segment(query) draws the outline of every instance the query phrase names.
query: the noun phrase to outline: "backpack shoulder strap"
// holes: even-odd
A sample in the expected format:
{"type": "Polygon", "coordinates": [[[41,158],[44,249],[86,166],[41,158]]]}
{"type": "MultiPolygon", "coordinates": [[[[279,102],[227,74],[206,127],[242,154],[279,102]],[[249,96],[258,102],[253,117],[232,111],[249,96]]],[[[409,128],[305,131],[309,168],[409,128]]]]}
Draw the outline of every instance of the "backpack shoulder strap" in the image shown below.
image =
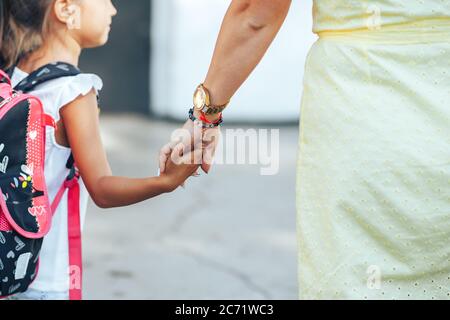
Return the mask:
{"type": "Polygon", "coordinates": [[[25,93],[33,90],[37,86],[45,82],[55,79],[68,76],[75,76],[81,73],[78,68],[68,63],[62,62],[58,62],[49,64],[43,66],[34,71],[14,87],[15,90],[24,92],[25,93]]]}
{"type": "Polygon", "coordinates": [[[11,84],[10,75],[6,72],[4,72],[4,71],[0,69],[0,83],[5,82],[9,84],[9,85],[11,84]]]}
{"type": "MultiPolygon", "coordinates": [[[[82,72],[76,67],[68,63],[64,62],[55,62],[43,66],[39,68],[31,73],[24,79],[14,87],[15,90],[24,92],[25,93],[32,91],[35,87],[48,81],[68,76],[76,76],[82,72]]],[[[68,160],[66,165],[69,169],[72,164],[71,161],[72,155],[71,155],[68,160]]],[[[15,68],[11,68],[12,71],[15,68]]]]}

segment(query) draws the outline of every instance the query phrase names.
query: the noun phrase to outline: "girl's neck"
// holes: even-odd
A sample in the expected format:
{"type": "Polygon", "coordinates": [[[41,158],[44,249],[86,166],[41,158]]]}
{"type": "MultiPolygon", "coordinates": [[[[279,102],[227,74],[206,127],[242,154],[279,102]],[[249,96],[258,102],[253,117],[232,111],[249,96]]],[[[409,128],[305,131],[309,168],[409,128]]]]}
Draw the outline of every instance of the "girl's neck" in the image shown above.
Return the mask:
{"type": "Polygon", "coordinates": [[[46,41],[45,45],[20,61],[17,66],[18,68],[27,73],[30,73],[40,67],[50,63],[59,61],[68,63],[73,65],[78,66],[81,49],[80,45],[72,38],[68,37],[65,42],[54,39],[46,41]]]}

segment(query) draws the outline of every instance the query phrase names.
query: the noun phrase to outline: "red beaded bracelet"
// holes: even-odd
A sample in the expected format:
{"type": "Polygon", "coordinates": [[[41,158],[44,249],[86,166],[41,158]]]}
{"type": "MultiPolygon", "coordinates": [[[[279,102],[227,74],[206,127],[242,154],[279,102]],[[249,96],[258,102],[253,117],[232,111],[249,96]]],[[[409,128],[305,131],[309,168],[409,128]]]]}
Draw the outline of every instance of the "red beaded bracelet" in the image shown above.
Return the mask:
{"type": "Polygon", "coordinates": [[[201,120],[202,114],[201,112],[200,115],[198,119],[194,116],[194,108],[191,108],[189,111],[189,119],[193,121],[194,122],[198,121],[202,126],[204,128],[213,128],[217,127],[223,123],[223,119],[222,114],[220,114],[220,118],[215,122],[213,122],[213,123],[206,120],[203,114],[203,117],[205,121],[201,120]]]}
{"type": "Polygon", "coordinates": [[[220,122],[221,122],[222,117],[222,113],[219,113],[219,119],[214,122],[212,122],[206,119],[206,117],[204,113],[205,112],[200,111],[200,114],[199,119],[203,122],[205,122],[209,124],[216,124],[220,122]]]}

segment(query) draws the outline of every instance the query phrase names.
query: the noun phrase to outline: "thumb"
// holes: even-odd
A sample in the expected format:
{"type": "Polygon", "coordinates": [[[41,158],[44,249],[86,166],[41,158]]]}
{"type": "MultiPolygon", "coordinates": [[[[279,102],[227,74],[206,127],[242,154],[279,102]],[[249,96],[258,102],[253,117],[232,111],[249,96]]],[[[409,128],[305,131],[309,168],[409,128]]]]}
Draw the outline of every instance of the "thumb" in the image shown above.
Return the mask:
{"type": "Polygon", "coordinates": [[[207,130],[204,132],[203,141],[203,148],[202,163],[201,168],[205,173],[209,173],[213,163],[216,149],[219,144],[221,140],[221,132],[220,127],[215,127],[217,128],[207,130]]]}
{"type": "Polygon", "coordinates": [[[213,161],[214,161],[214,157],[216,149],[216,144],[214,143],[209,143],[203,150],[202,162],[201,167],[204,172],[208,174],[211,169],[213,161]]]}

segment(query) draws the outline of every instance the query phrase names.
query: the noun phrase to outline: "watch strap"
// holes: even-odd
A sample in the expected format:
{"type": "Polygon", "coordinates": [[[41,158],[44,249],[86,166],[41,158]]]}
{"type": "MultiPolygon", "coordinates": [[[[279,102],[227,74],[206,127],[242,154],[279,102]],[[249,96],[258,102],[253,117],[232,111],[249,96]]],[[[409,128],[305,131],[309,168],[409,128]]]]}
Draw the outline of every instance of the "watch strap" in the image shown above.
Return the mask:
{"type": "Polygon", "coordinates": [[[217,114],[220,113],[227,107],[228,103],[227,104],[220,106],[204,106],[201,111],[205,114],[209,115],[213,114],[217,114]]]}

